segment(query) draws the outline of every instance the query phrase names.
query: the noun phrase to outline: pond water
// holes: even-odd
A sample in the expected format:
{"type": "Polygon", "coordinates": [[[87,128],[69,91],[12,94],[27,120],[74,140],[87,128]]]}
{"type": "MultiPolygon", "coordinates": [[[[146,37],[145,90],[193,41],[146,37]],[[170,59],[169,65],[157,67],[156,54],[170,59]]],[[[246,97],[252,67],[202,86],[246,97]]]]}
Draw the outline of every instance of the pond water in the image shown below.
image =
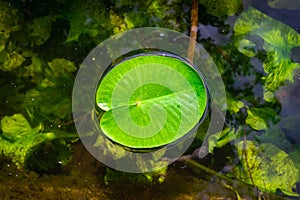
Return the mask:
{"type": "MultiPolygon", "coordinates": [[[[170,162],[169,166],[156,171],[138,174],[117,171],[119,165],[128,161],[123,147],[112,147],[112,142],[94,134],[95,128],[94,123],[99,123],[95,111],[85,112],[86,105],[80,104],[72,98],[74,82],[80,67],[85,69],[84,60],[97,45],[112,36],[134,28],[149,27],[159,27],[177,31],[185,36],[173,40],[181,44],[183,38],[190,34],[190,26],[196,19],[191,17],[192,2],[184,0],[148,0],[144,1],[130,0],[105,1],[61,0],[42,1],[30,0],[0,0],[0,117],[1,121],[0,142],[0,199],[299,199],[300,191],[300,134],[299,130],[300,110],[300,3],[296,0],[198,0],[197,41],[208,54],[195,54],[196,59],[199,55],[210,55],[203,60],[218,68],[218,75],[208,67],[197,66],[213,80],[217,80],[219,74],[223,81],[214,83],[224,87],[226,95],[219,97],[213,86],[208,84],[212,98],[210,112],[197,131],[183,155],[176,161],[164,151],[153,154],[149,162],[144,163],[137,154],[131,167],[137,167],[142,171],[147,171],[158,163],[164,166],[170,162]],[[225,126],[220,130],[206,134],[212,121],[218,123],[223,121],[225,126]],[[78,126],[85,135],[82,143],[78,136],[78,126]],[[100,153],[90,153],[92,148],[101,149],[100,153]],[[108,167],[98,160],[114,163],[108,167]],[[216,120],[211,114],[216,111],[220,114],[216,120]],[[84,145],[86,141],[93,145],[87,149],[84,145]],[[226,98],[227,106],[221,99],[226,98]],[[81,124],[81,120],[90,122],[81,124]]],[[[148,40],[146,34],[125,42],[132,43],[119,51],[126,52],[140,40],[149,46],[165,35],[158,31],[158,36],[148,40]]],[[[106,55],[115,58],[119,43],[106,45],[104,54],[100,53],[87,62],[92,65],[99,57],[106,55]]],[[[76,92],[84,103],[89,104],[94,97],[87,94],[88,88],[76,92]]],[[[91,77],[84,73],[82,83],[89,82],[91,77]]],[[[96,77],[101,67],[103,63],[99,63],[95,68],[96,77]]]]}

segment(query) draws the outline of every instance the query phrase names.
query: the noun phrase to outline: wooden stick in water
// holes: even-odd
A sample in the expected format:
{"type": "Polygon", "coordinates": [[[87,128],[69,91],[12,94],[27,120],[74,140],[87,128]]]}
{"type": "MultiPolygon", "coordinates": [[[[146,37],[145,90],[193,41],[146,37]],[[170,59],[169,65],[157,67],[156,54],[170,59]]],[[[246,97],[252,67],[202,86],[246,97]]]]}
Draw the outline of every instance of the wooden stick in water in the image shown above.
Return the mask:
{"type": "Polygon", "coordinates": [[[198,0],[193,0],[192,2],[191,19],[190,37],[188,52],[188,58],[191,63],[193,63],[194,54],[196,42],[197,37],[198,23],[198,0]]]}

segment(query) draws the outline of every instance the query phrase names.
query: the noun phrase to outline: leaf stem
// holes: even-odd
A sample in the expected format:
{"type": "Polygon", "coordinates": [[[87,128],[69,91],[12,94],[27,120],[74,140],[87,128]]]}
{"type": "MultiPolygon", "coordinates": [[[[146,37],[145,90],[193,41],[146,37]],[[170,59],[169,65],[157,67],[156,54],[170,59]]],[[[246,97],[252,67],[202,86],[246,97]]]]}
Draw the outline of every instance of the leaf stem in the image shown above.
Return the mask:
{"type": "Polygon", "coordinates": [[[177,161],[184,163],[182,164],[186,164],[188,166],[193,166],[204,171],[220,178],[229,182],[233,183],[235,181],[230,178],[211,169],[193,160],[189,158],[182,158],[184,159],[180,159],[177,161]]]}
{"type": "Polygon", "coordinates": [[[191,23],[190,34],[190,38],[188,52],[188,58],[191,63],[193,63],[194,54],[196,42],[197,37],[198,23],[198,0],[193,0],[192,4],[191,17],[191,23]]]}

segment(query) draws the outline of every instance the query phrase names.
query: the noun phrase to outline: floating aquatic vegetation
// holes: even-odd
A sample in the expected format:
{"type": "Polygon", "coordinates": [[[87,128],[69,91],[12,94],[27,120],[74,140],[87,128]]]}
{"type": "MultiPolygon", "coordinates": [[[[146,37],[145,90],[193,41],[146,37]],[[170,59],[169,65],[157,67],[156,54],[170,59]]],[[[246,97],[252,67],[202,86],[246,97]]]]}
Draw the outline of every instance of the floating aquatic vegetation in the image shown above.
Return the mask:
{"type": "Polygon", "coordinates": [[[255,108],[251,107],[253,108],[249,108],[247,114],[246,123],[255,130],[264,130],[279,121],[280,118],[278,117],[276,112],[272,109],[267,107],[263,108],[255,108]]]}
{"type": "Polygon", "coordinates": [[[166,145],[182,137],[190,131],[197,124],[204,114],[207,106],[208,96],[206,88],[202,79],[192,67],[175,57],[156,54],[152,53],[133,57],[116,65],[102,80],[97,90],[96,97],[96,103],[104,112],[100,120],[100,126],[104,133],[114,141],[127,147],[136,148],[152,148],[166,145]],[[173,77],[171,81],[164,77],[173,77]]]}
{"type": "Polygon", "coordinates": [[[298,179],[298,170],[295,166],[293,162],[289,157],[289,155],[275,146],[271,144],[265,143],[258,145],[252,141],[246,141],[245,145],[243,140],[236,144],[236,146],[241,164],[241,166],[236,166],[233,170],[233,175],[243,181],[247,183],[252,184],[256,186],[262,191],[275,193],[278,188],[285,194],[292,196],[300,196],[295,191],[297,179],[298,179]]]}
{"type": "Polygon", "coordinates": [[[290,53],[291,49],[300,45],[300,35],[295,30],[284,24],[274,19],[254,8],[250,7],[247,11],[243,12],[238,18],[234,27],[234,31],[235,43],[239,50],[241,52],[245,55],[251,57],[257,56],[260,51],[265,51],[267,56],[263,63],[263,67],[268,76],[263,77],[265,82],[264,87],[266,91],[264,99],[270,101],[273,96],[272,92],[287,81],[293,81],[293,73],[295,69],[300,68],[300,64],[292,61],[290,57],[290,53]]]}

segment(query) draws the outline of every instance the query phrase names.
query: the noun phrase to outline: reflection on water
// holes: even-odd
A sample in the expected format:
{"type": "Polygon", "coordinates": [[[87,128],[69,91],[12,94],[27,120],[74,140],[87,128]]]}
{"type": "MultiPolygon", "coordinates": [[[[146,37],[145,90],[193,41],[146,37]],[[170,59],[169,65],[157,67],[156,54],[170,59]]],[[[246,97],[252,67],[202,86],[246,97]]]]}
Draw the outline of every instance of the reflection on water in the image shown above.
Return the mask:
{"type": "Polygon", "coordinates": [[[300,10],[299,1],[295,0],[285,0],[287,1],[282,0],[253,0],[252,5],[253,6],[258,9],[262,11],[272,17],[290,26],[300,33],[300,23],[299,25],[300,10]],[[277,6],[274,6],[277,4],[275,3],[273,7],[268,6],[268,2],[278,2],[277,6]]]}

